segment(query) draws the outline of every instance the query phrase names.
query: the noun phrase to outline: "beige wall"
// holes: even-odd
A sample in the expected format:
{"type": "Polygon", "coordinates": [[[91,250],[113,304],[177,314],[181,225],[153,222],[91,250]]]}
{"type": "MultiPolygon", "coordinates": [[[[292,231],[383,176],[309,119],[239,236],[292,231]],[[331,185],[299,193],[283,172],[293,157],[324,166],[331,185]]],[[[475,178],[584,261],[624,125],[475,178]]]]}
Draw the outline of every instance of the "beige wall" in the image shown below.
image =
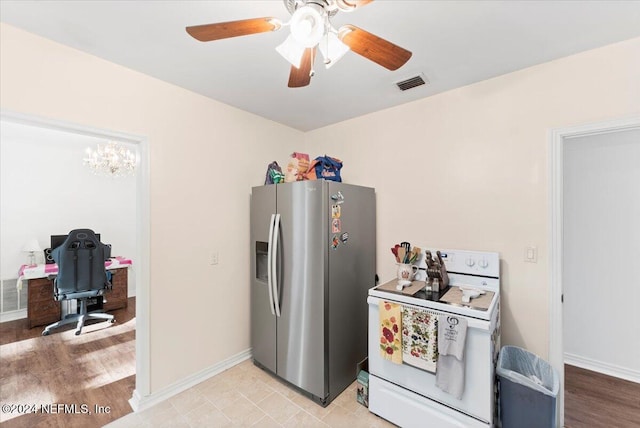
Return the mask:
{"type": "Polygon", "coordinates": [[[50,118],[92,127],[148,136],[150,156],[150,210],[151,214],[150,307],[151,392],[156,392],[171,384],[249,348],[248,244],[249,204],[250,186],[262,184],[267,163],[274,159],[285,159],[303,139],[302,133],[125,68],[2,24],[0,30],[0,107],[7,110],[50,118]],[[219,266],[208,265],[209,252],[219,250],[219,266]]]}
{"type": "Polygon", "coordinates": [[[640,39],[634,39],[544,64],[310,132],[305,135],[306,147],[310,152],[338,156],[344,161],[343,177],[346,182],[375,186],[377,193],[377,268],[382,280],[392,279],[394,268],[390,247],[404,240],[434,247],[495,251],[501,253],[503,344],[514,344],[546,357],[548,352],[549,214],[549,152],[548,133],[550,129],[640,114],[640,39]],[[523,262],[525,246],[538,247],[537,264],[523,262]]]}
{"type": "Polygon", "coordinates": [[[640,38],[576,55],[304,134],[119,66],[2,24],[0,28],[0,108],[94,127],[148,136],[150,150],[151,252],[150,269],[151,391],[154,392],[249,348],[247,243],[250,187],[262,182],[266,163],[274,159],[283,162],[304,138],[308,153],[336,155],[345,161],[344,181],[377,187],[378,204],[378,271],[383,279],[391,279],[394,269],[389,247],[403,240],[435,247],[499,251],[503,261],[503,342],[520,345],[546,357],[548,349],[548,129],[640,113],[640,38]],[[538,246],[538,264],[523,262],[525,246],[538,246]],[[220,263],[216,268],[207,264],[209,251],[220,251],[220,263]]]}

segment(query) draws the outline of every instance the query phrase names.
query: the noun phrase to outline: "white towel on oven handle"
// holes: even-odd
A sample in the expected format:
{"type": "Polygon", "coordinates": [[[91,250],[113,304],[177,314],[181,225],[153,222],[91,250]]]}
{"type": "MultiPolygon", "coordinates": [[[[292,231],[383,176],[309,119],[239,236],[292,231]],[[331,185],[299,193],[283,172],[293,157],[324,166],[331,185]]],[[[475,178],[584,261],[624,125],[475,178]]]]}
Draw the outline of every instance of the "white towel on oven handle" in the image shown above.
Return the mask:
{"type": "Polygon", "coordinates": [[[438,358],[436,374],[436,386],[445,392],[450,394],[460,400],[464,391],[465,367],[464,356],[467,322],[465,318],[454,317],[446,315],[440,315],[438,319],[438,350],[439,354],[438,358]]]}
{"type": "Polygon", "coordinates": [[[467,319],[460,317],[445,315],[440,315],[438,321],[438,353],[441,355],[450,355],[456,357],[459,361],[464,361],[464,353],[467,328],[467,319]]]}

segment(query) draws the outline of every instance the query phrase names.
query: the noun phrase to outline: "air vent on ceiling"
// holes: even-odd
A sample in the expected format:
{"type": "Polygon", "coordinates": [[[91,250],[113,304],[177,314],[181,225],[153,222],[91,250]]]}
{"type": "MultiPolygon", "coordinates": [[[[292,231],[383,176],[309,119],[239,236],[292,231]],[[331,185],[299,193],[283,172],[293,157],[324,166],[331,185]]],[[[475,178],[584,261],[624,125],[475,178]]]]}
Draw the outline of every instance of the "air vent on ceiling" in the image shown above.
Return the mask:
{"type": "Polygon", "coordinates": [[[396,82],[396,84],[400,90],[405,91],[412,88],[423,85],[427,84],[428,80],[423,76],[425,75],[421,73],[417,75],[409,78],[402,81],[396,82]]]}

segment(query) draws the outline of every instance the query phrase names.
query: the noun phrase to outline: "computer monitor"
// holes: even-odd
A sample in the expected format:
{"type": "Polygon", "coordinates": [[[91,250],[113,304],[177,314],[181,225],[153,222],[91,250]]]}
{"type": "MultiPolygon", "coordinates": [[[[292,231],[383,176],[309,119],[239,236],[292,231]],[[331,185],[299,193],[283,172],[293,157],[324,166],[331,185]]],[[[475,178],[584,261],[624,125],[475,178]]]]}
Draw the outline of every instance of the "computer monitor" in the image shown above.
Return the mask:
{"type": "MultiPolygon", "coordinates": [[[[51,235],[50,239],[51,249],[54,249],[59,246],[63,244],[66,239],[68,235],[64,234],[66,235],[51,235]]],[[[98,240],[101,241],[101,237],[99,233],[95,234],[98,240]]]]}

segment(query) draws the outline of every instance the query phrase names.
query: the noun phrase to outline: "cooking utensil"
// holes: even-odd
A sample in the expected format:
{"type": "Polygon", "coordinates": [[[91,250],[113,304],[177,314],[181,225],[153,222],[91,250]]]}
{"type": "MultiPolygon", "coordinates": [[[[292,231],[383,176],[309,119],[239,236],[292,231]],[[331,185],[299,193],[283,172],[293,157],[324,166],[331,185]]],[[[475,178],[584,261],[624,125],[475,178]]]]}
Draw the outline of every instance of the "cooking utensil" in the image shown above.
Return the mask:
{"type": "Polygon", "coordinates": [[[405,258],[406,254],[405,249],[404,247],[400,247],[399,249],[398,247],[398,255],[399,263],[405,263],[405,258]]]}
{"type": "Polygon", "coordinates": [[[412,283],[412,281],[404,280],[399,280],[396,286],[396,290],[401,290],[406,286],[410,286],[412,283]]]}
{"type": "Polygon", "coordinates": [[[415,259],[411,262],[414,263],[419,259],[421,252],[421,248],[418,247],[414,247],[415,255],[415,259]]]}
{"type": "Polygon", "coordinates": [[[400,263],[400,260],[398,254],[398,246],[396,245],[395,247],[391,248],[391,252],[393,253],[395,257],[397,262],[400,263]]]}
{"type": "Polygon", "coordinates": [[[400,244],[405,250],[405,257],[403,261],[404,264],[409,263],[410,258],[411,254],[411,245],[410,243],[405,241],[400,244]]]}

